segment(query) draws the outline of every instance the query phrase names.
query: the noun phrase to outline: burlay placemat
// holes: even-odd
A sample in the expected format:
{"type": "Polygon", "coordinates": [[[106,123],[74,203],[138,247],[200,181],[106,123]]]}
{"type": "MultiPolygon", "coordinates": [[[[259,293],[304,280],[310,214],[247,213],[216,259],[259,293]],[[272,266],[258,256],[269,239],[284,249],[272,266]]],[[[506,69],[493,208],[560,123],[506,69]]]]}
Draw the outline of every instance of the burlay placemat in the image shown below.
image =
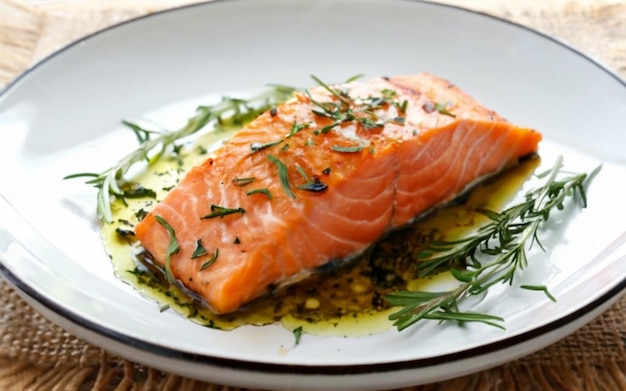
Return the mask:
{"type": "MultiPolygon", "coordinates": [[[[0,390],[235,390],[231,387],[207,384],[148,368],[111,355],[78,339],[45,319],[29,307],[4,281],[0,280],[0,390]]],[[[545,349],[519,360],[486,371],[444,382],[407,389],[412,391],[425,390],[626,390],[626,298],[623,298],[601,316],[574,334],[545,349]]],[[[0,0],[0,89],[26,69],[57,49],[86,34],[122,21],[159,10],[193,2],[188,0],[72,1],[0,0]]],[[[448,0],[444,2],[478,10],[529,26],[556,37],[583,51],[622,76],[626,78],[626,1],[586,0],[569,1],[553,0],[448,0]]]]}

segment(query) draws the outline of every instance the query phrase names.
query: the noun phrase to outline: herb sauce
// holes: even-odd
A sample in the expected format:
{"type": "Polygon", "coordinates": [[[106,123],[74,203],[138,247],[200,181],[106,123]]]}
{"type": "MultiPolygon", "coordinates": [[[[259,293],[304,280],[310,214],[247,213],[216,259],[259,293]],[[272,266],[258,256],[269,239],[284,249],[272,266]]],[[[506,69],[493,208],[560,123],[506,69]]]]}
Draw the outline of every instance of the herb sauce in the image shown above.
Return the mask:
{"type": "MultiPolygon", "coordinates": [[[[306,333],[324,335],[363,335],[381,331],[393,327],[387,317],[394,311],[384,299],[385,294],[398,290],[437,290],[440,285],[457,283],[446,270],[431,278],[417,278],[414,265],[416,254],[434,239],[452,238],[485,221],[485,217],[474,211],[478,208],[499,209],[513,197],[538,164],[538,158],[529,159],[499,175],[486,180],[445,207],[435,209],[408,227],[390,233],[361,255],[353,259],[333,261],[298,282],[276,288],[271,292],[231,314],[216,315],[175,286],[168,286],[164,277],[141,261],[139,245],[132,234],[136,222],[182,178],[187,170],[207,158],[207,148],[194,145],[182,148],[178,154],[161,160],[134,180],[144,188],[154,190],[156,198],[133,198],[115,202],[112,209],[115,222],[103,226],[102,235],[118,277],[135,287],[139,292],[156,301],[155,310],[173,310],[202,325],[227,330],[244,325],[262,325],[279,322],[289,329],[301,328],[306,333]]],[[[207,133],[198,140],[198,145],[209,146],[210,151],[227,139],[233,132],[207,133]]]]}

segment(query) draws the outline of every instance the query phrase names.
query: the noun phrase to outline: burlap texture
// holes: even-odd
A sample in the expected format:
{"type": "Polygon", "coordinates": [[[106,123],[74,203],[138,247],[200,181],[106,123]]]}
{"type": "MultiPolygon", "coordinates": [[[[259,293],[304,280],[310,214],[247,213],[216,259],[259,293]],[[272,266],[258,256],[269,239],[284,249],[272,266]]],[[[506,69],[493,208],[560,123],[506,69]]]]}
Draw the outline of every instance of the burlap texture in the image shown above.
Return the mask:
{"type": "MultiPolygon", "coordinates": [[[[87,344],[48,321],[30,308],[4,281],[0,280],[0,390],[84,390],[93,389],[138,390],[235,390],[234,388],[208,384],[157,371],[108,354],[96,347],[87,344]]],[[[522,359],[485,371],[445,382],[406,389],[406,391],[445,390],[626,390],[626,298],[623,298],[604,314],[577,332],[549,347],[522,359]]],[[[81,36],[112,24],[161,9],[193,2],[188,0],[130,1],[66,1],[25,3],[14,0],[0,0],[0,89],[20,73],[53,51],[81,36]]],[[[626,78],[626,1],[585,0],[567,1],[514,0],[447,0],[442,2],[463,6],[496,15],[540,30],[573,45],[606,65],[621,76],[626,78]]]]}

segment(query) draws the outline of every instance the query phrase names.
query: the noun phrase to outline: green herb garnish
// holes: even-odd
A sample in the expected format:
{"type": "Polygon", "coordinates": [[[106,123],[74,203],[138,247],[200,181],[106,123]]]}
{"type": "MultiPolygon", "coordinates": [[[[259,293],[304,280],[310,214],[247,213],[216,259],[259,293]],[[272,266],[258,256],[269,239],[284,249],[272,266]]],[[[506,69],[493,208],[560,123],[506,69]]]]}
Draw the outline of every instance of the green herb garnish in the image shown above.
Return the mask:
{"type": "Polygon", "coordinates": [[[209,253],[207,251],[201,244],[201,239],[197,239],[195,243],[195,248],[192,254],[191,259],[193,259],[201,257],[209,253]]]}
{"type": "Polygon", "coordinates": [[[210,207],[211,213],[200,218],[203,219],[222,218],[227,215],[234,214],[238,213],[243,214],[245,213],[245,209],[241,208],[242,207],[236,208],[231,208],[223,207],[218,205],[212,204],[210,207]]]}
{"type": "MultiPolygon", "coordinates": [[[[417,265],[418,275],[422,277],[434,274],[443,267],[452,267],[451,274],[459,283],[458,287],[449,291],[433,292],[422,292],[406,291],[390,293],[385,297],[391,305],[403,308],[389,316],[399,330],[403,330],[422,319],[451,320],[459,322],[479,322],[502,328],[502,318],[488,314],[460,311],[459,304],[466,298],[480,294],[497,284],[512,284],[517,271],[525,269],[528,263],[527,252],[535,243],[543,249],[539,239],[539,233],[542,226],[554,212],[565,208],[564,202],[567,197],[575,197],[582,207],[586,207],[586,188],[601,167],[587,174],[561,176],[562,158],[559,158],[551,170],[538,176],[545,180],[543,185],[526,193],[524,201],[499,212],[481,209],[477,211],[488,218],[489,222],[471,235],[462,239],[446,241],[436,241],[430,244],[428,248],[417,255],[419,261],[417,265]],[[462,265],[465,269],[459,269],[456,265],[462,265]]],[[[524,289],[543,291],[551,300],[555,300],[544,286],[524,285],[524,289]]]]}
{"type": "Polygon", "coordinates": [[[292,137],[302,130],[308,128],[310,125],[310,123],[299,124],[294,120],[291,127],[290,131],[286,136],[286,138],[290,138],[292,137]]]}
{"type": "Polygon", "coordinates": [[[260,188],[258,189],[253,189],[246,192],[246,195],[261,194],[262,194],[266,195],[269,200],[273,200],[271,199],[273,198],[270,192],[267,188],[260,188]]]}
{"type": "Polygon", "coordinates": [[[439,103],[435,103],[435,110],[439,112],[441,114],[446,115],[451,117],[456,118],[456,115],[452,113],[447,109],[451,104],[448,103],[444,104],[439,103]]]}
{"type": "Polygon", "coordinates": [[[171,256],[179,252],[179,244],[174,230],[170,224],[164,219],[160,216],[156,215],[154,216],[156,221],[166,229],[169,235],[170,239],[166,252],[165,263],[165,270],[166,278],[169,284],[174,284],[175,282],[171,269],[171,256]]]}
{"type": "Polygon", "coordinates": [[[295,338],[295,344],[296,346],[299,345],[303,332],[303,328],[302,326],[298,326],[292,331],[295,338]]]}
{"type": "Polygon", "coordinates": [[[122,186],[123,194],[123,198],[141,198],[145,197],[152,198],[156,198],[156,193],[154,190],[147,188],[142,185],[138,183],[129,183],[122,186]]]}
{"type": "Polygon", "coordinates": [[[307,182],[296,187],[299,189],[314,192],[322,192],[328,189],[328,185],[321,182],[320,178],[315,174],[311,180],[302,167],[296,164],[296,169],[305,180],[307,182]]]}
{"type": "Polygon", "coordinates": [[[362,151],[364,147],[360,145],[356,146],[348,146],[332,145],[331,148],[334,151],[346,153],[354,153],[362,151]]]}
{"type": "Polygon", "coordinates": [[[199,270],[202,271],[204,270],[215,262],[219,254],[219,250],[220,249],[216,248],[209,259],[202,264],[199,270]]]}
{"type": "Polygon", "coordinates": [[[275,146],[283,142],[285,140],[281,139],[276,141],[270,142],[264,144],[258,143],[254,143],[250,144],[250,147],[253,153],[270,147],[275,146]]]}
{"type": "Polygon", "coordinates": [[[295,195],[291,189],[291,187],[288,176],[288,168],[281,160],[270,154],[271,155],[267,155],[268,160],[273,163],[276,167],[278,171],[278,175],[283,189],[286,194],[290,197],[296,199],[295,195]]]}
{"type": "Polygon", "coordinates": [[[248,177],[250,178],[233,178],[231,182],[237,186],[245,186],[253,182],[256,178],[252,177],[248,177]]]}
{"type": "Polygon", "coordinates": [[[426,102],[422,107],[423,110],[428,113],[432,113],[432,112],[436,111],[443,115],[446,115],[451,117],[456,118],[456,115],[452,113],[448,110],[448,107],[453,106],[451,102],[444,103],[444,104],[436,102],[434,103],[430,102],[426,102]]]}

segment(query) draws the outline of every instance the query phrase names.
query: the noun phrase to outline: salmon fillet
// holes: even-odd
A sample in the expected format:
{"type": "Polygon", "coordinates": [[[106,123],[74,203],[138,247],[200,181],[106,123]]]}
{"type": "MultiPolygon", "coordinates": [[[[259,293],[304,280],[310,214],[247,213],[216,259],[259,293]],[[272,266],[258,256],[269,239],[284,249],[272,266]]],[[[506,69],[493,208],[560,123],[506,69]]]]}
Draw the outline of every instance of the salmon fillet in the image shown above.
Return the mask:
{"type": "Polygon", "coordinates": [[[175,235],[180,249],[171,256],[169,270],[177,282],[203,299],[215,313],[229,313],[266,292],[273,286],[330,261],[358,255],[389,230],[409,223],[422,213],[453,198],[477,180],[517,162],[518,158],[536,152],[542,135],[531,129],[515,126],[493,111],[488,109],[447,81],[426,73],[343,84],[329,88],[315,87],[263,114],[239,132],[210,158],[191,170],[136,227],[136,235],[155,263],[165,266],[171,235],[175,235]],[[205,255],[192,257],[199,243],[206,251],[205,255]],[[171,227],[169,233],[163,222],[171,227]]]}

